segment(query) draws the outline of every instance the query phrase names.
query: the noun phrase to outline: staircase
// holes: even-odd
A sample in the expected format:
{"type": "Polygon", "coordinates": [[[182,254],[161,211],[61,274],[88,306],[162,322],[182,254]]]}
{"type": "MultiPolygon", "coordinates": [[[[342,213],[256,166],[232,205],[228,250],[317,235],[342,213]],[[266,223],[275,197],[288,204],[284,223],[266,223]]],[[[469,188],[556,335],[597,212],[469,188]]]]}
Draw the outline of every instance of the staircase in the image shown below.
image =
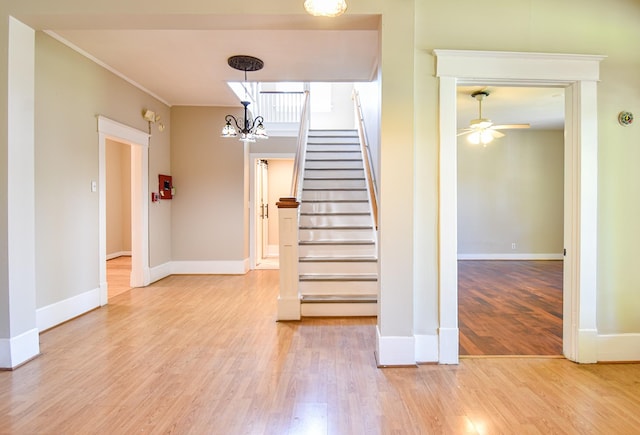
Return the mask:
{"type": "Polygon", "coordinates": [[[304,167],[299,222],[299,289],[302,316],[366,316],[377,315],[378,273],[376,238],[358,134],[356,130],[309,130],[304,167]]]}

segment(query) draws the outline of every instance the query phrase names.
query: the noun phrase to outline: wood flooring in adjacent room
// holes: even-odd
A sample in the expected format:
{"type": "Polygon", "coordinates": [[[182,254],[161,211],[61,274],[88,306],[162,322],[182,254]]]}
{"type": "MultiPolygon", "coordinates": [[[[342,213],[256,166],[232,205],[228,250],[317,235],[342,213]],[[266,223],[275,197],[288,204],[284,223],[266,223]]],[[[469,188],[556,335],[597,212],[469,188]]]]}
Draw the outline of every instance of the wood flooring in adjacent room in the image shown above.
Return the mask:
{"type": "Polygon", "coordinates": [[[275,322],[279,276],[277,270],[260,270],[241,275],[197,275],[171,276],[144,288],[134,288],[110,299],[109,304],[40,334],[42,355],[13,371],[0,371],[0,433],[5,434],[248,434],[323,434],[338,435],[383,434],[633,434],[640,428],[640,364],[580,365],[558,358],[478,358],[461,360],[459,365],[428,364],[406,368],[376,368],[376,318],[308,319],[298,322],[275,322]]]}
{"type": "Polygon", "coordinates": [[[107,261],[107,272],[108,294],[109,299],[131,289],[130,283],[131,267],[131,256],[120,256],[107,261]]]}
{"type": "Polygon", "coordinates": [[[465,260],[458,262],[459,281],[458,286],[460,342],[460,355],[562,355],[562,345],[563,261],[475,261],[465,260]]]}

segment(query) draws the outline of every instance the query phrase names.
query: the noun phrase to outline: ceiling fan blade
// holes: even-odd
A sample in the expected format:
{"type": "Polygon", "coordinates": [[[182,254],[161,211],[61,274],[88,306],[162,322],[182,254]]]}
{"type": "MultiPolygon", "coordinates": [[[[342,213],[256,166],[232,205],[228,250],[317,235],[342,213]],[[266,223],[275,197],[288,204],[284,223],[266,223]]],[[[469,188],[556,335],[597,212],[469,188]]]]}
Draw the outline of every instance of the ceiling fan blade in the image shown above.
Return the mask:
{"type": "Polygon", "coordinates": [[[497,139],[505,136],[506,135],[498,131],[492,130],[494,129],[488,129],[491,130],[492,136],[497,139]]]}
{"type": "Polygon", "coordinates": [[[459,133],[458,132],[457,136],[463,136],[474,132],[476,130],[470,129],[464,129],[459,133]]]}
{"type": "Polygon", "coordinates": [[[494,129],[525,129],[530,128],[530,124],[504,124],[502,125],[495,125],[490,128],[494,129]]]}

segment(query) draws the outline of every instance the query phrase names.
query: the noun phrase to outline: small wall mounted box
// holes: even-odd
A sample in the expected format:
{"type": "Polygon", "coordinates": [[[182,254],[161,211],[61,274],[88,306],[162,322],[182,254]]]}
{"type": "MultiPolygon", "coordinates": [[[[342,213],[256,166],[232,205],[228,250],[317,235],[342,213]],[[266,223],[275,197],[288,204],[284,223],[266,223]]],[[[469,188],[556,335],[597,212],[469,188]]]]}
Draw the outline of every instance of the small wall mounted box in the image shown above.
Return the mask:
{"type": "Polygon", "coordinates": [[[159,197],[163,200],[172,199],[174,192],[174,188],[172,182],[172,177],[169,175],[159,175],[159,197]]]}

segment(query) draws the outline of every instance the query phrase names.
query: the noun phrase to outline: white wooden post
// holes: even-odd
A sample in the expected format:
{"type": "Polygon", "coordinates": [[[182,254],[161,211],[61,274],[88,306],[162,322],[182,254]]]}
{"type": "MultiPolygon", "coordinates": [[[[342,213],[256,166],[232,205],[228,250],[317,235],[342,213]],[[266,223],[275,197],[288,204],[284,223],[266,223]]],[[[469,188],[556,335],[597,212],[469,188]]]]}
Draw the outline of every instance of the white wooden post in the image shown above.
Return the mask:
{"type": "Polygon", "coordinates": [[[300,320],[300,299],[298,289],[299,276],[298,273],[298,219],[297,219],[299,203],[295,198],[286,197],[281,199],[276,204],[278,208],[279,222],[279,257],[280,273],[279,277],[280,283],[278,300],[277,317],[277,321],[292,320],[300,320]]]}

